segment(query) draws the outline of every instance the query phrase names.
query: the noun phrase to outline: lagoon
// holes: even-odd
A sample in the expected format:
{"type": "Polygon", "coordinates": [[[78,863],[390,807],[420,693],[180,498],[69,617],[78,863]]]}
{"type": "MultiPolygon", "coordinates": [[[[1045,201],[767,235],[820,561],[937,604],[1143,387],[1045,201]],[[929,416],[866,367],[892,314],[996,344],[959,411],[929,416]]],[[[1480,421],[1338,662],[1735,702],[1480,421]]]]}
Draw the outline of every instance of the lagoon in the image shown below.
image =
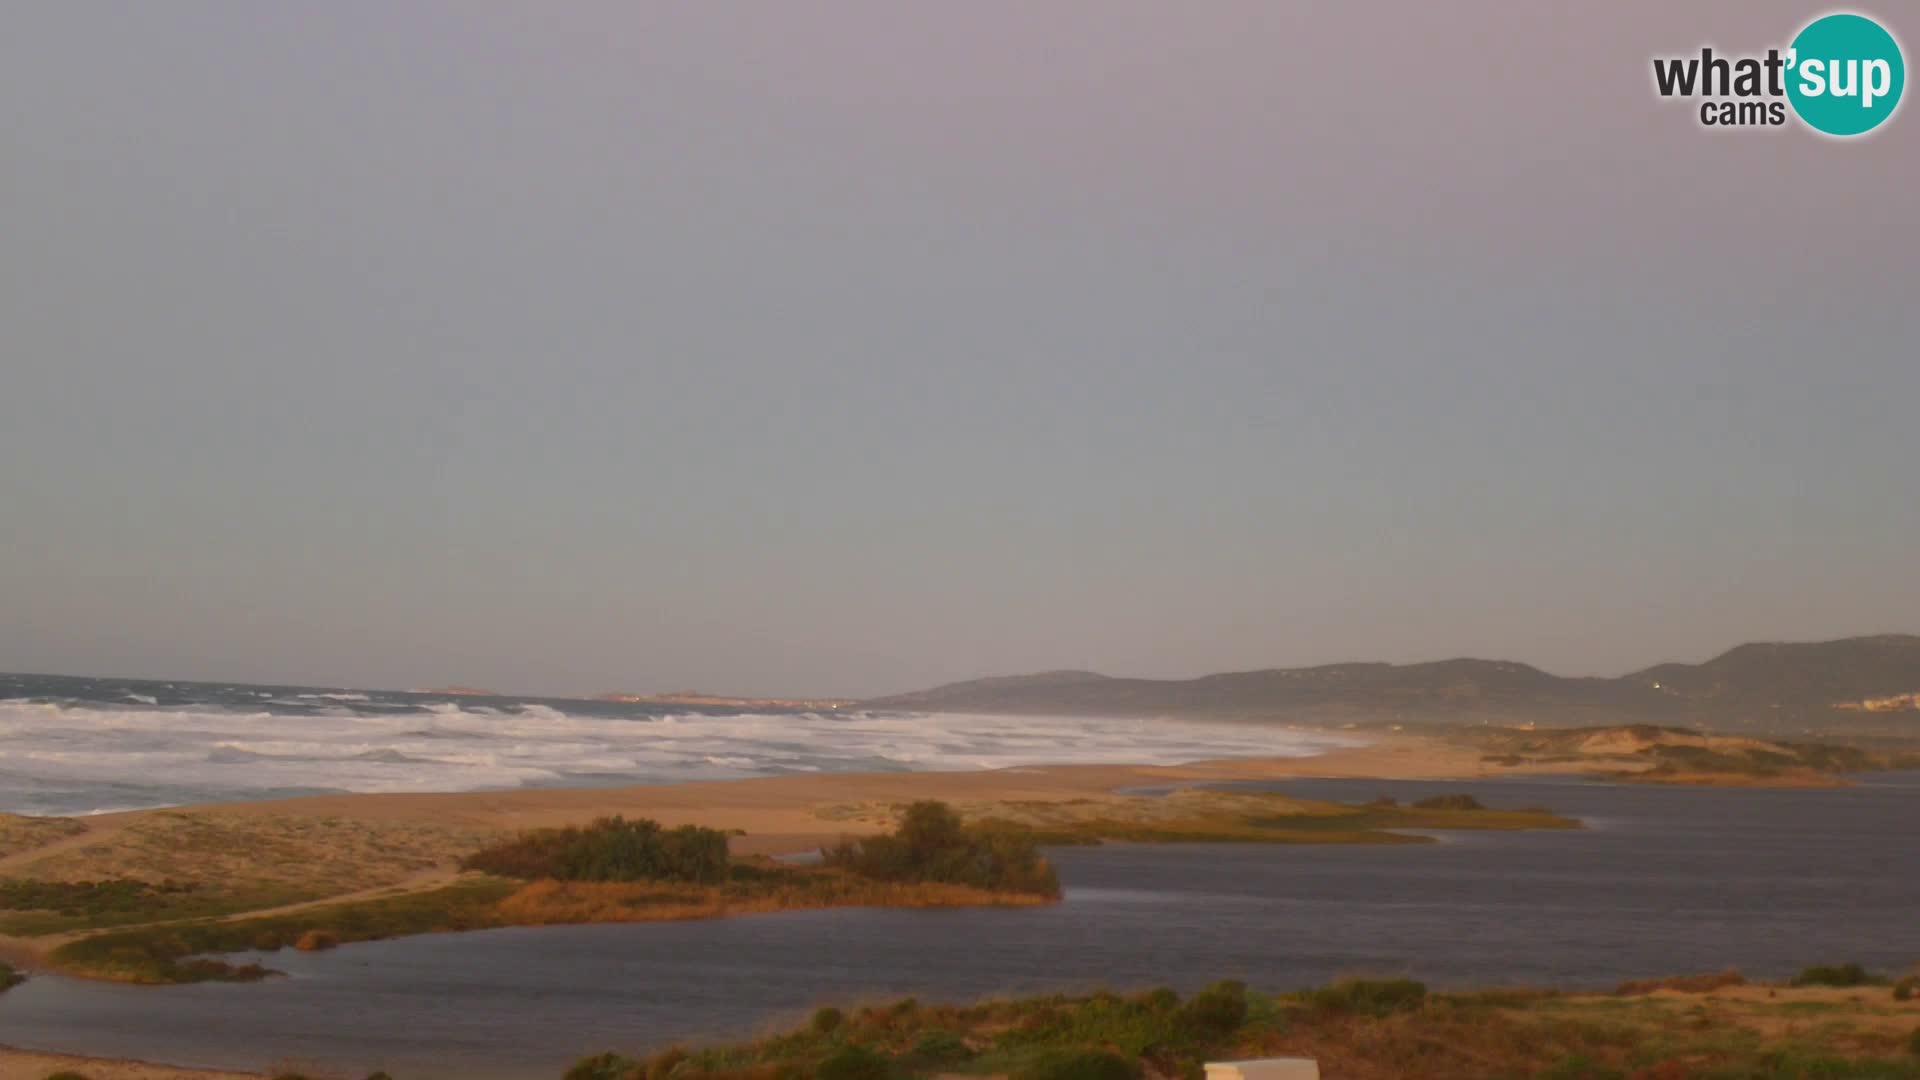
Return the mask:
{"type": "Polygon", "coordinates": [[[573,1058],[608,1048],[639,1052],[678,1040],[735,1035],[800,1020],[812,1006],[907,994],[956,1000],[1004,992],[1169,985],[1186,991],[1225,976],[1280,990],[1351,974],[1410,974],[1440,986],[1521,984],[1595,989],[1635,977],[1736,967],[1755,977],[1781,977],[1812,963],[1854,960],[1886,970],[1920,961],[1920,860],[1913,858],[1912,813],[1920,803],[1920,775],[1891,773],[1846,788],[1779,790],[1618,785],[1559,779],[1440,782],[1329,780],[1240,785],[1345,801],[1469,791],[1491,806],[1543,805],[1587,821],[1584,831],[1452,833],[1426,846],[1113,845],[1052,851],[1066,887],[1065,903],[1040,909],[802,911],[705,922],[499,930],[352,945],[321,953],[276,952],[263,961],[289,974],[262,984],[135,987],[40,976],[0,997],[0,1044],[222,1067],[300,1066],[357,1073],[383,1067],[402,1080],[555,1078],[573,1058]]]}

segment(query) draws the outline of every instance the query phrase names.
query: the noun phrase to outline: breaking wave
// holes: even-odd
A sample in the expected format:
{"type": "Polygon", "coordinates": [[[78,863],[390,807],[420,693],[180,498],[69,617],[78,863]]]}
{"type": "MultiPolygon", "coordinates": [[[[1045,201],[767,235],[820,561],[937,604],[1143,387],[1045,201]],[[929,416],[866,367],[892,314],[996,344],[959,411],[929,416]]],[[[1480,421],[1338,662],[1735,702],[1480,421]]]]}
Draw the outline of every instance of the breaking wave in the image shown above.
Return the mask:
{"type": "Polygon", "coordinates": [[[1272,725],[1195,723],[1145,718],[1025,717],[900,713],[860,710],[780,713],[622,709],[600,702],[415,700],[401,695],[270,693],[229,686],[216,703],[188,700],[130,705],[124,692],[89,701],[68,696],[0,698],[0,811],[72,814],[320,792],[418,792],[677,782],[803,773],[993,769],[1048,763],[1177,763],[1214,758],[1306,755],[1349,742],[1338,737],[1272,725]]]}

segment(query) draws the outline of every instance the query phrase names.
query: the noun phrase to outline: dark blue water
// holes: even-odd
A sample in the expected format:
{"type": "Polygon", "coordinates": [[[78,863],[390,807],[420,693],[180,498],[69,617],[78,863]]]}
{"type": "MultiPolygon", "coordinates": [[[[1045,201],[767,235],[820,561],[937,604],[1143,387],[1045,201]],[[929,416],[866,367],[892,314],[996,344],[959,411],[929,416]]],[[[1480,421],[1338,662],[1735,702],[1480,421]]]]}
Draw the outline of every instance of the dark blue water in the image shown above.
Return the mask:
{"type": "Polygon", "coordinates": [[[1920,777],[1903,774],[1847,789],[1792,791],[1611,786],[1569,782],[1443,783],[1320,781],[1272,785],[1299,794],[1348,800],[1470,790],[1492,805],[1545,805],[1589,821],[1583,832],[1459,833],[1427,847],[1114,846],[1056,851],[1068,898],[1059,907],[1025,910],[807,912],[700,923],[509,930],[421,938],[270,957],[292,977],[257,985],[136,988],[40,977],[0,998],[0,1043],[233,1067],[297,1064],[363,1071],[380,1066],[408,1078],[554,1077],[572,1058],[604,1048],[642,1050],[681,1038],[742,1033],[799,1018],[815,1004],[908,993],[949,999],[1030,990],[1170,984],[1187,990],[1229,975],[1272,989],[1308,985],[1348,973],[1411,974],[1441,985],[1527,984],[1603,988],[1626,978],[1737,967],[1754,976],[1783,976],[1809,963],[1854,960],[1887,970],[1920,962],[1920,860],[1913,835],[1920,777]]]}

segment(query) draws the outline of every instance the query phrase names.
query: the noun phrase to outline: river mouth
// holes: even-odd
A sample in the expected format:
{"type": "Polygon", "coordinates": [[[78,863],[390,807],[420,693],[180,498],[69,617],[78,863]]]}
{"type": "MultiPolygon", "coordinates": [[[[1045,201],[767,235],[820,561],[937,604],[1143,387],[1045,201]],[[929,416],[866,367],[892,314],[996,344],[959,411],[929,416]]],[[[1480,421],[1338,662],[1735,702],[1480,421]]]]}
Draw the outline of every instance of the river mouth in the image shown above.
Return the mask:
{"type": "Polygon", "coordinates": [[[1067,889],[1062,905],[1025,909],[803,911],[708,922],[499,930],[361,944],[319,953],[278,952],[266,961],[289,976],[259,984],[134,987],[40,976],[0,997],[0,1044],[233,1068],[302,1067],[356,1073],[382,1068],[411,1080],[556,1077],[572,1059],[606,1048],[637,1051],[687,1039],[748,1034],[800,1018],[814,1005],[904,995],[957,1000],[999,993],[1172,985],[1186,991],[1225,976],[1280,990],[1351,974],[1412,974],[1439,986],[1530,985],[1601,989],[1631,978],[1736,967],[1755,977],[1781,977],[1812,963],[1855,961],[1887,971],[1920,960],[1920,921],[1911,917],[1920,864],[1907,857],[1918,775],[1871,776],[1855,787],[1806,790],[1710,789],[1539,779],[1462,782],[1295,780],[1246,785],[1347,802],[1469,791],[1492,807],[1544,806],[1589,822],[1589,829],[1459,834],[1430,845],[1113,845],[1052,851],[1067,889]]]}

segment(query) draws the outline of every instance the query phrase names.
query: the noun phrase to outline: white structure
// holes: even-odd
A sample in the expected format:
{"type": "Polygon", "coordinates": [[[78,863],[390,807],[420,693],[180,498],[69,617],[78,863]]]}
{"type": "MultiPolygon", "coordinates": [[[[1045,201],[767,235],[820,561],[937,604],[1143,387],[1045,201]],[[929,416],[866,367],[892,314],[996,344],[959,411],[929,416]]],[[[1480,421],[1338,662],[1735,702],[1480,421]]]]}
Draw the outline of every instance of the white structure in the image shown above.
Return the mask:
{"type": "Polygon", "coordinates": [[[1205,1064],[1206,1080],[1321,1080],[1316,1060],[1308,1058],[1289,1057],[1225,1062],[1210,1062],[1205,1064]]]}

